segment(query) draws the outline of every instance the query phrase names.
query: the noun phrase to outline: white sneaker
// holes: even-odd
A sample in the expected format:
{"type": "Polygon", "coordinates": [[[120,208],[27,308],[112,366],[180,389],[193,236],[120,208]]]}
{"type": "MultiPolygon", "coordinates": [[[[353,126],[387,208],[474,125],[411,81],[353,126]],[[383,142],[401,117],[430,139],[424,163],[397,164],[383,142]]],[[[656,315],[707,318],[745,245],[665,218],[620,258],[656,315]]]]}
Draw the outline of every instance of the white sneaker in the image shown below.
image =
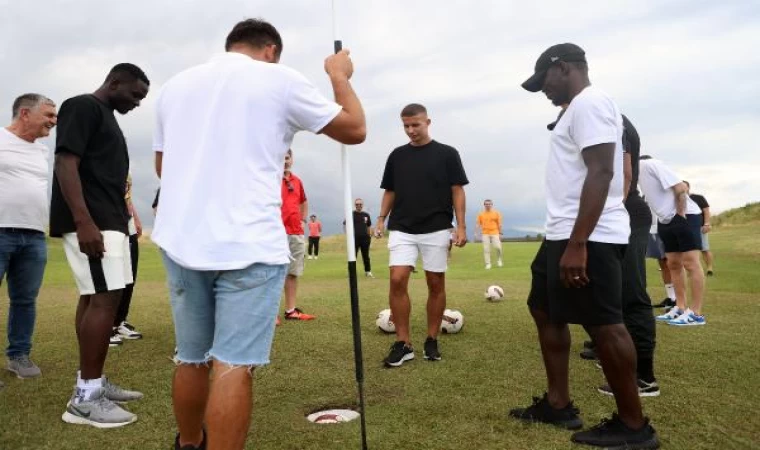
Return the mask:
{"type": "Polygon", "coordinates": [[[676,306],[666,313],[658,316],[656,316],[656,320],[659,321],[664,321],[668,322],[677,318],[683,314],[684,312],[682,311],[676,306]]]}
{"type": "Polygon", "coordinates": [[[312,255],[308,255],[307,258],[307,259],[312,260],[313,258],[313,256],[312,255]]]}
{"type": "Polygon", "coordinates": [[[136,330],[134,326],[125,321],[117,327],[117,332],[121,339],[132,340],[142,339],[142,334],[136,330]]]}
{"type": "Polygon", "coordinates": [[[373,274],[372,273],[368,271],[369,272],[365,272],[365,276],[368,278],[375,278],[373,274]]]}
{"type": "Polygon", "coordinates": [[[318,256],[314,256],[314,258],[312,259],[318,260],[318,256]]]}
{"type": "Polygon", "coordinates": [[[492,267],[490,263],[488,264],[486,264],[485,267],[486,270],[490,270],[492,267]]]}
{"type": "Polygon", "coordinates": [[[503,263],[501,259],[497,261],[497,266],[499,267],[503,267],[503,263]]]}
{"type": "Polygon", "coordinates": [[[111,347],[117,347],[123,344],[123,341],[121,336],[118,331],[118,328],[115,327],[110,338],[109,345],[111,347]]]}

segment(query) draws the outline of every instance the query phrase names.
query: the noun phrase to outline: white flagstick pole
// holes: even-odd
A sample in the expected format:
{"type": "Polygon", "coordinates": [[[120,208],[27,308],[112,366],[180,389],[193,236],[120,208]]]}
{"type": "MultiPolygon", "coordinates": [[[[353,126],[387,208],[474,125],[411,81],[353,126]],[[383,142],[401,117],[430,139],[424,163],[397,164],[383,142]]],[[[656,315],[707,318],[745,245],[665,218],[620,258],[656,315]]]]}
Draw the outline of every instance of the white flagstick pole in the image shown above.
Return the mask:
{"type": "MultiPolygon", "coordinates": [[[[352,323],[355,363],[355,372],[358,389],[361,430],[361,450],[367,450],[365,410],[364,377],[359,306],[355,248],[354,244],[353,201],[351,187],[351,175],[349,154],[345,145],[341,144],[344,202],[344,210],[346,234],[346,240],[352,323]]],[[[342,50],[342,43],[338,29],[338,22],[336,12],[336,0],[332,0],[332,14],[334,49],[336,53],[342,50]]]]}

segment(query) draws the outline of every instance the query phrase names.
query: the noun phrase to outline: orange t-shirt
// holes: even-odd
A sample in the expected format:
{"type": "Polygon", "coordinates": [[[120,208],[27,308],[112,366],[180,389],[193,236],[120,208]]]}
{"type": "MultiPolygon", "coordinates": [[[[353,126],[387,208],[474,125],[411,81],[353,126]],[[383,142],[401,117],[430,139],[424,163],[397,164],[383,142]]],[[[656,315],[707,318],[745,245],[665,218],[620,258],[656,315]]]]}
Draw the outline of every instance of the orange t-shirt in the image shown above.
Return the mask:
{"type": "Polygon", "coordinates": [[[321,233],[321,222],[319,221],[310,222],[308,223],[309,231],[309,236],[312,237],[320,237],[321,233]]]}
{"type": "Polygon", "coordinates": [[[487,235],[499,235],[501,228],[502,222],[501,214],[494,210],[489,211],[491,212],[483,211],[479,214],[477,218],[477,222],[481,228],[482,234],[487,235]]]}

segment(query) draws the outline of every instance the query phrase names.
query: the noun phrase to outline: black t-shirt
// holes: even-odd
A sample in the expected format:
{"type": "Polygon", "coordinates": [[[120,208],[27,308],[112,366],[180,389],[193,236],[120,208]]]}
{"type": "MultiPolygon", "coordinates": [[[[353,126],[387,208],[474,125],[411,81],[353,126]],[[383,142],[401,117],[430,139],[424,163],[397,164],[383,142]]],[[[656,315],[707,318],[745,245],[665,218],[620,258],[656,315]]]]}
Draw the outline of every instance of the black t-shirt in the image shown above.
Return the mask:
{"type": "MultiPolygon", "coordinates": [[[[369,235],[368,229],[372,224],[370,216],[366,211],[358,212],[354,210],[353,213],[354,235],[355,238],[364,237],[368,237],[369,235]]],[[[344,227],[346,223],[344,219],[343,223],[344,227]]]]}
{"type": "MultiPolygon", "coordinates": [[[[126,141],[111,108],[93,95],[86,94],[68,99],[59,108],[55,153],[69,152],[80,157],[79,174],[85,203],[94,222],[101,231],[109,230],[122,232],[128,234],[128,223],[129,217],[125,199],[129,160],[126,141]]],[[[57,176],[54,172],[51,203],[50,222],[50,233],[54,238],[76,230],[71,211],[62,194],[57,176]]]]}
{"type": "Polygon", "coordinates": [[[652,222],[651,211],[645,201],[641,196],[638,190],[640,143],[640,138],[636,129],[627,117],[623,115],[624,132],[623,133],[623,143],[624,151],[630,155],[632,170],[632,177],[629,192],[625,202],[625,206],[630,216],[630,223],[632,227],[650,227],[652,222]]]}
{"type": "MultiPolygon", "coordinates": [[[[689,197],[697,204],[700,209],[700,210],[704,210],[705,208],[709,208],[709,205],[707,201],[704,196],[697,194],[690,194],[689,197]]],[[[701,221],[703,226],[705,221],[704,218],[704,213],[700,213],[701,221]]]]}
{"type": "Polygon", "coordinates": [[[380,188],[396,193],[389,220],[388,229],[411,234],[423,234],[450,229],[453,218],[452,186],[469,184],[458,152],[453,147],[434,141],[418,147],[407,144],[397,148],[388,156],[380,188]]]}

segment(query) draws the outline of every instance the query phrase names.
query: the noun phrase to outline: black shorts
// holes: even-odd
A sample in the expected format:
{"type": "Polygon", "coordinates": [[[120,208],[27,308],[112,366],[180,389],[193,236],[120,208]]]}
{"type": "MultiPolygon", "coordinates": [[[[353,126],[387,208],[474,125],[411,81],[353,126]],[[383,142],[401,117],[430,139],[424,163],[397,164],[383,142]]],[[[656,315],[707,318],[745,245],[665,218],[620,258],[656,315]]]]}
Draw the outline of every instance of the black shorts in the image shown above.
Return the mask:
{"type": "Polygon", "coordinates": [[[670,223],[666,224],[658,223],[658,233],[663,243],[665,253],[681,253],[696,250],[701,250],[702,246],[701,227],[701,215],[696,215],[690,214],[684,218],[678,215],[674,216],[670,223]]]}
{"type": "Polygon", "coordinates": [[[528,300],[528,307],[545,312],[553,323],[567,323],[587,325],[605,325],[623,323],[622,302],[622,266],[626,245],[591,242],[587,243],[587,274],[591,282],[583,288],[566,288],[561,284],[559,263],[569,240],[561,241],[544,241],[541,246],[531,266],[532,276],[532,285],[528,300]]]}

